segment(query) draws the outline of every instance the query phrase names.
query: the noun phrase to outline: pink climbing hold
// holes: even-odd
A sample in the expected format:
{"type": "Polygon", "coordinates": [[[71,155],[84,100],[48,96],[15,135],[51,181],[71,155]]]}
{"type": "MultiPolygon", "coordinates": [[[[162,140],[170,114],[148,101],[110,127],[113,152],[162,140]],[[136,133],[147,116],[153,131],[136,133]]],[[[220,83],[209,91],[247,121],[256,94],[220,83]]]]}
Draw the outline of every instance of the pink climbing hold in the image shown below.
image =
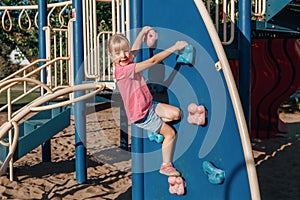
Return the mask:
{"type": "Polygon", "coordinates": [[[199,106],[198,107],[195,103],[191,103],[188,107],[188,110],[189,114],[188,119],[187,119],[190,124],[203,125],[206,123],[206,112],[205,107],[201,105],[199,106]]]}
{"type": "Polygon", "coordinates": [[[154,48],[156,46],[156,42],[158,38],[157,33],[152,29],[150,30],[149,30],[143,39],[143,40],[149,48],[154,48]]]}
{"type": "Polygon", "coordinates": [[[168,182],[170,186],[169,187],[169,191],[171,194],[184,195],[185,191],[186,184],[183,178],[179,176],[178,177],[172,176],[171,175],[168,179],[168,182]]]}

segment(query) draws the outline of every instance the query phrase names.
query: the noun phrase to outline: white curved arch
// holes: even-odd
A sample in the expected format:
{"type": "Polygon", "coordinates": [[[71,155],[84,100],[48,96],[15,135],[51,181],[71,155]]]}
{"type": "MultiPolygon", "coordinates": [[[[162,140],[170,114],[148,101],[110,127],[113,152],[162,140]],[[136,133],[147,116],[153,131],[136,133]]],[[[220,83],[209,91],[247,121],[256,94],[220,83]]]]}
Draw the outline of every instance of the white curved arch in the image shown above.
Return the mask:
{"type": "Polygon", "coordinates": [[[217,55],[219,59],[230,95],[234,110],[238,126],[245,159],[248,175],[249,183],[251,194],[252,199],[260,199],[260,193],[258,183],[256,170],[254,161],[252,151],[248,130],[244,116],[243,110],[233,76],[224,50],[218,35],[216,31],[212,21],[202,1],[200,0],[194,0],[197,8],[204,22],[209,34],[217,55]]]}

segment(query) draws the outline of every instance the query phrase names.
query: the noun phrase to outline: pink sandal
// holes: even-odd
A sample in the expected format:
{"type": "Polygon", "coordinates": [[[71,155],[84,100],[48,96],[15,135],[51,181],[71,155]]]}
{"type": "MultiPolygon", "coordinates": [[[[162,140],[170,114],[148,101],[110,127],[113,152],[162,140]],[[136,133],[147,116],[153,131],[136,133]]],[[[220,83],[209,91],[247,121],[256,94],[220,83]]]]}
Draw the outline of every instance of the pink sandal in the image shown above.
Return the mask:
{"type": "Polygon", "coordinates": [[[180,176],[180,173],[173,167],[172,163],[166,163],[168,164],[163,164],[160,169],[160,173],[165,175],[168,176],[180,176]]]}

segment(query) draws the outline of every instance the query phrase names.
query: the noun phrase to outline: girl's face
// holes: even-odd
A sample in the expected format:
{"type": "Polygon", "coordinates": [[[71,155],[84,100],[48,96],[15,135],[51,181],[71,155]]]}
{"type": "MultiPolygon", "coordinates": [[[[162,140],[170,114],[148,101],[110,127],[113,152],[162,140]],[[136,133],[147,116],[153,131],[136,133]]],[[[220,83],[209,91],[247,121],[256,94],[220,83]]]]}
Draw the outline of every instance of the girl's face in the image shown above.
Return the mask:
{"type": "Polygon", "coordinates": [[[132,60],[130,50],[130,46],[129,41],[124,37],[125,38],[120,37],[122,38],[117,38],[116,41],[110,44],[110,48],[111,50],[110,55],[113,62],[115,66],[125,66],[129,64],[132,60]]]}
{"type": "Polygon", "coordinates": [[[125,66],[131,63],[131,57],[130,50],[129,46],[127,47],[113,50],[112,54],[111,52],[111,57],[116,67],[117,66],[125,66]]]}

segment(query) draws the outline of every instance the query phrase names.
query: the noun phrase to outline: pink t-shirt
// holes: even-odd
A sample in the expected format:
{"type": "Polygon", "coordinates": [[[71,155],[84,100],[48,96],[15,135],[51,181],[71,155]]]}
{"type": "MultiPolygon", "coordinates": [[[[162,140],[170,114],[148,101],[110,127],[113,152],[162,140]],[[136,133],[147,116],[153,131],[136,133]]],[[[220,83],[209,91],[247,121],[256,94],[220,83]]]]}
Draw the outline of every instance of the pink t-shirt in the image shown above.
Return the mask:
{"type": "Polygon", "coordinates": [[[123,100],[125,109],[129,120],[132,123],[144,118],[152,104],[152,96],[148,88],[145,80],[141,72],[135,73],[135,69],[136,63],[132,63],[126,66],[119,66],[115,67],[115,76],[118,87],[123,100]]]}

